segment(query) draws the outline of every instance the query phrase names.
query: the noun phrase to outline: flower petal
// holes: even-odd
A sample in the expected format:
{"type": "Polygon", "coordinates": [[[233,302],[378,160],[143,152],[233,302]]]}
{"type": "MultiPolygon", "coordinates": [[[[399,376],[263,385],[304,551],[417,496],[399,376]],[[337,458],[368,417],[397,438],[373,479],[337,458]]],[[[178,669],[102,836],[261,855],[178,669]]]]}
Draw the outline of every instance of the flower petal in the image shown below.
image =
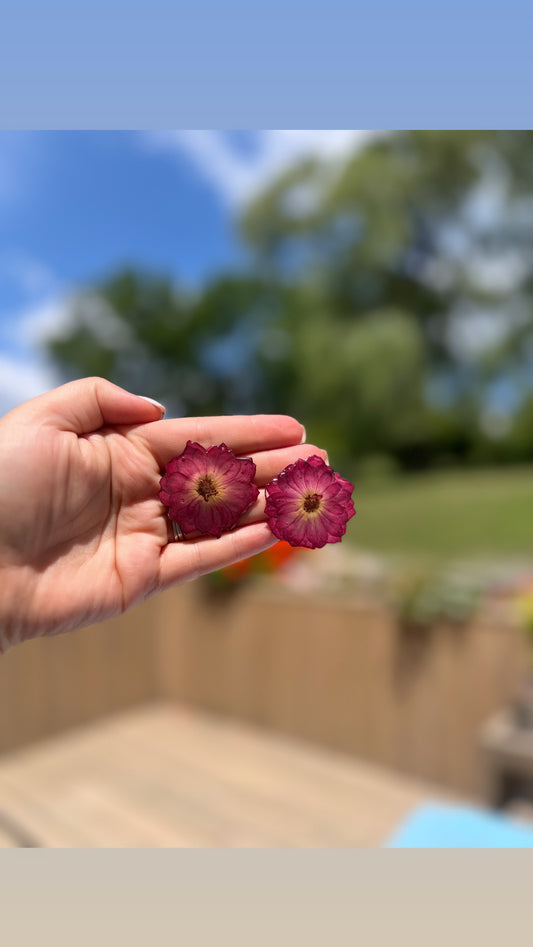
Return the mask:
{"type": "Polygon", "coordinates": [[[188,441],[183,453],[170,461],[160,482],[159,499],[168,507],[171,518],[178,523],[185,533],[194,531],[218,537],[236,525],[242,515],[257,499],[259,491],[253,480],[257,469],[251,458],[237,458],[225,444],[213,446],[208,449],[197,443],[188,441]],[[209,478],[207,491],[202,482],[209,478]]]}
{"type": "Polygon", "coordinates": [[[304,546],[308,548],[319,548],[328,543],[339,542],[346,531],[347,522],[355,513],[352,497],[353,486],[315,454],[305,460],[301,459],[286,468],[265,490],[266,498],[265,510],[271,530],[280,539],[285,540],[293,546],[304,546]],[[306,510],[305,501],[310,495],[319,499],[315,509],[306,510]]]}

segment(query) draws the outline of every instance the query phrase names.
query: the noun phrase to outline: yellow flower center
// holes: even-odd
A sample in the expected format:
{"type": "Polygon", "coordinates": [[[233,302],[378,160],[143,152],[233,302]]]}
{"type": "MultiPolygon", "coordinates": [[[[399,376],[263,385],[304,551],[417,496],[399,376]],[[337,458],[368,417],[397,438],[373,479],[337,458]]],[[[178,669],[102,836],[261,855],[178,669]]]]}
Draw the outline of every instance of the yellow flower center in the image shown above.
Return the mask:
{"type": "Polygon", "coordinates": [[[307,513],[311,513],[319,511],[322,496],[315,493],[316,494],[308,494],[305,498],[303,504],[303,510],[307,513]]]}
{"type": "Polygon", "coordinates": [[[210,498],[218,495],[218,489],[212,476],[208,474],[199,480],[196,486],[196,491],[207,503],[210,498]]]}

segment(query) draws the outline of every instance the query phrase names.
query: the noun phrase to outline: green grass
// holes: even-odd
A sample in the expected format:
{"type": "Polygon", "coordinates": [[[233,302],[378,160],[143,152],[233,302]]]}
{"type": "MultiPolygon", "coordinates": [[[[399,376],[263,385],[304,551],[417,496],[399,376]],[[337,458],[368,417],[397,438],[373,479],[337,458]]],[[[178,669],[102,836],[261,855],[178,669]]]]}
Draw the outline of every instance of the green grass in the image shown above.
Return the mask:
{"type": "Polygon", "coordinates": [[[436,560],[482,556],[497,558],[519,556],[533,556],[533,466],[507,469],[451,471],[404,477],[380,483],[363,480],[356,484],[355,494],[356,516],[349,525],[347,534],[354,545],[381,553],[436,560]]]}

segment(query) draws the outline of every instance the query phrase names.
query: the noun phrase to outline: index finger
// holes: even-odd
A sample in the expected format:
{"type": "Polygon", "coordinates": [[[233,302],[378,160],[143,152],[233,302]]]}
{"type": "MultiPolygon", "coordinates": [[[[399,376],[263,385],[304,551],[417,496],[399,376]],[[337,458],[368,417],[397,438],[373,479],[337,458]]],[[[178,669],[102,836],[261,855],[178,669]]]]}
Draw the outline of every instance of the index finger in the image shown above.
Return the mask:
{"type": "Polygon", "coordinates": [[[204,417],[172,419],[157,421],[136,429],[135,437],[140,438],[153,455],[160,467],[165,467],[171,459],[183,451],[189,439],[206,447],[223,443],[237,455],[245,455],[259,451],[292,446],[300,444],[305,436],[305,428],[293,418],[285,415],[245,415],[238,416],[204,417]]]}

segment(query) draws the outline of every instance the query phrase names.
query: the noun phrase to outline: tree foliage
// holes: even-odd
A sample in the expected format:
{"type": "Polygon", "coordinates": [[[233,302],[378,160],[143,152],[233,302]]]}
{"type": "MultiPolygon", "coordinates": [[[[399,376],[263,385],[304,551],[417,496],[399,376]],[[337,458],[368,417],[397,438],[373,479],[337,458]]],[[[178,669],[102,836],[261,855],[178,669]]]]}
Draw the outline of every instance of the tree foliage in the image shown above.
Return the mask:
{"type": "Polygon", "coordinates": [[[343,162],[307,160],[277,180],[246,209],[241,221],[242,236],[255,253],[251,269],[217,278],[195,294],[185,293],[166,279],[133,272],[122,273],[75,300],[69,333],[51,343],[52,352],[68,374],[97,373],[160,398],[176,412],[195,414],[262,411],[292,412],[307,424],[308,432],[344,460],[368,454],[389,454],[405,467],[466,460],[533,458],[532,394],[533,368],[533,134],[528,132],[425,132],[379,134],[368,147],[343,162]]]}

